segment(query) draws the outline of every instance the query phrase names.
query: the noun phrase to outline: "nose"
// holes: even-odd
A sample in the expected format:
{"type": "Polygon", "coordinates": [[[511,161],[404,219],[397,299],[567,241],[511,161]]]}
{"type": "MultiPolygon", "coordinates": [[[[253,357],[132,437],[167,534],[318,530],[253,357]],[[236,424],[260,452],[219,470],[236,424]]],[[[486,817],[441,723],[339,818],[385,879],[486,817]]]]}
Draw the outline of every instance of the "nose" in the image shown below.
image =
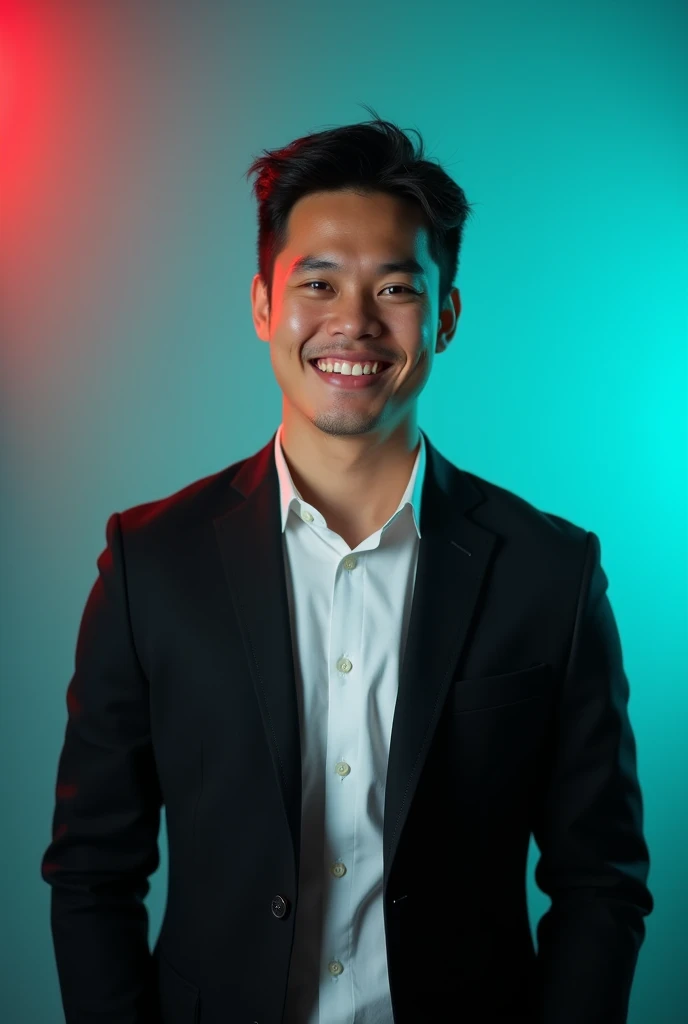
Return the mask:
{"type": "Polygon", "coordinates": [[[342,336],[349,339],[356,340],[361,338],[378,337],[382,331],[382,327],[378,314],[370,305],[368,300],[362,296],[345,296],[341,295],[329,312],[327,327],[328,334],[334,338],[342,336]]]}

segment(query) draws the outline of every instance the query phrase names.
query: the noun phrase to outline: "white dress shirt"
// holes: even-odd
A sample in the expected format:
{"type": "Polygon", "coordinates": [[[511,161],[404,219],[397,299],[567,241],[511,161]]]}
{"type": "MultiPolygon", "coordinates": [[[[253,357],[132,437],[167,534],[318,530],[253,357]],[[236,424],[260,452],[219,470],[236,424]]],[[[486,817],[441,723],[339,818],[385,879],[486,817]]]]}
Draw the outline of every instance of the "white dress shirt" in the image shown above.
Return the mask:
{"type": "Polygon", "coordinates": [[[304,500],[295,487],[281,448],[282,423],[276,434],[274,450],[280,490],[282,532],[301,734],[303,796],[299,885],[294,939],[284,1024],[393,1024],[387,965],[382,895],[384,798],[391,731],[415,581],[420,533],[420,510],[426,455],[423,435],[410,479],[397,509],[384,526],[352,549],[326,522],[319,510],[304,500]]]}

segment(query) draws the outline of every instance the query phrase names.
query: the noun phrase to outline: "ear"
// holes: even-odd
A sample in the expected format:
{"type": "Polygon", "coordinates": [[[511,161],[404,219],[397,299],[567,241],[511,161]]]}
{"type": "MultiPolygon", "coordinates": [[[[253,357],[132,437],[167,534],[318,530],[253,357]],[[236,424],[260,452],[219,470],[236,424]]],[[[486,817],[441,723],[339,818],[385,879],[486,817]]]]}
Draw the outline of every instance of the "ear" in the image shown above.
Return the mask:
{"type": "Polygon", "coordinates": [[[453,287],[440,312],[436,345],[435,351],[438,353],[444,351],[452,340],[455,333],[462,307],[461,303],[460,292],[456,287],[453,287]]]}
{"type": "Polygon", "coordinates": [[[267,288],[263,280],[261,275],[257,273],[253,278],[251,288],[251,298],[253,322],[256,333],[259,339],[268,342],[270,341],[270,312],[267,288]]]}

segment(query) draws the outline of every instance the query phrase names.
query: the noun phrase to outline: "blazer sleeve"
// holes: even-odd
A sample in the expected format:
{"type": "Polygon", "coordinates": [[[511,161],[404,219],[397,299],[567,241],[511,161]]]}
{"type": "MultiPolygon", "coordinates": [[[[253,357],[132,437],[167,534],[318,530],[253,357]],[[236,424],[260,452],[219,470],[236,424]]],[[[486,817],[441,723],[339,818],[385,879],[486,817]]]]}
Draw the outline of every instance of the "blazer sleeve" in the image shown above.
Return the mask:
{"type": "Polygon", "coordinates": [[[643,806],[636,766],[636,745],[628,714],[629,684],[624,671],[619,633],[607,594],[608,580],[600,562],[600,543],[596,534],[588,532],[583,572],[569,657],[556,717],[550,776],[545,785],[533,830],[540,853],[535,872],[536,885],[553,901],[537,925],[537,1024],[625,1024],[636,961],[645,935],[644,917],[653,911],[653,898],[648,889],[649,853],[643,834],[643,806]]]}
{"type": "Polygon", "coordinates": [[[75,671],[67,689],[68,720],[58,766],[51,842],[41,860],[41,876],[51,887],[51,929],[66,1024],[150,1024],[157,1021],[157,992],[148,940],[148,915],[143,900],[149,890],[148,877],[159,867],[158,837],[162,799],[151,745],[147,682],[135,649],[129,615],[120,515],[114,512],[106,524],[107,546],[97,560],[99,573],[85,605],[76,646],[75,671]]]}

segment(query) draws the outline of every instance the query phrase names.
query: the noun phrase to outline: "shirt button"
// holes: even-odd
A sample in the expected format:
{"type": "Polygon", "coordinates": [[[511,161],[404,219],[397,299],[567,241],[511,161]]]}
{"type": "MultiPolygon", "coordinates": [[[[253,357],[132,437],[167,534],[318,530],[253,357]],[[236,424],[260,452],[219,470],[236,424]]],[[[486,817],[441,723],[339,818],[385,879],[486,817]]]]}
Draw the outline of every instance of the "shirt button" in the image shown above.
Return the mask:
{"type": "Polygon", "coordinates": [[[301,515],[302,519],[307,522],[313,522],[314,516],[307,510],[302,508],[301,515]]]}
{"type": "Polygon", "coordinates": [[[335,862],[331,867],[331,872],[335,877],[339,878],[345,875],[347,870],[344,864],[340,862],[335,862]]]}
{"type": "Polygon", "coordinates": [[[357,561],[356,557],[352,556],[347,556],[343,561],[343,565],[345,569],[349,570],[353,570],[357,565],[357,561]]]}
{"type": "Polygon", "coordinates": [[[339,671],[347,673],[351,671],[352,667],[352,664],[350,660],[342,656],[337,662],[336,666],[339,671]]]}
{"type": "Polygon", "coordinates": [[[340,776],[343,777],[349,774],[351,770],[349,764],[343,761],[341,761],[336,764],[335,769],[336,773],[340,776]]]}
{"type": "Polygon", "coordinates": [[[336,960],[332,960],[328,965],[328,969],[331,975],[336,976],[340,975],[344,969],[342,964],[336,960]]]}

